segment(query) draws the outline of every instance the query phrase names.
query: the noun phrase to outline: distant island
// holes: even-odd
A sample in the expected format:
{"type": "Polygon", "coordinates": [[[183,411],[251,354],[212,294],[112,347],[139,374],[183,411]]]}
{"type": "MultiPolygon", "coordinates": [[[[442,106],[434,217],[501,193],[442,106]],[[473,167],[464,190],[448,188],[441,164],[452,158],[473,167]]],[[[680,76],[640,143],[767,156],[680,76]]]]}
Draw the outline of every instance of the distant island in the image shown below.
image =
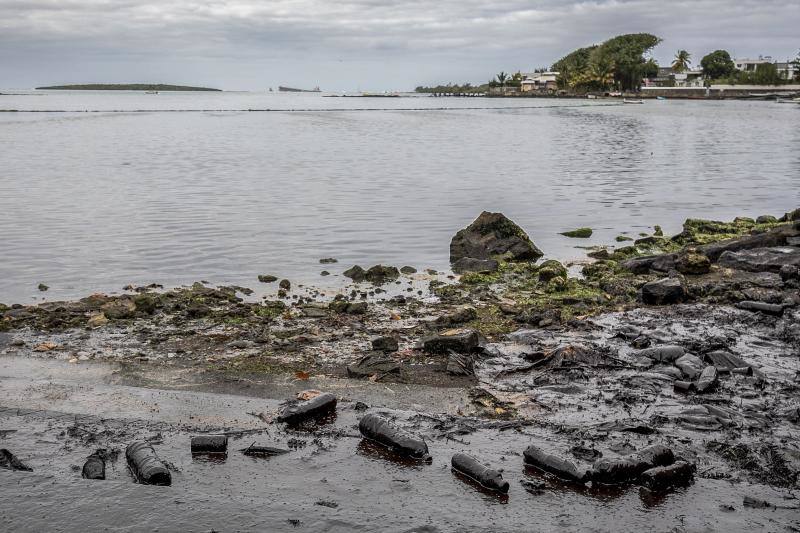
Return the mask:
{"type": "Polygon", "coordinates": [[[115,90],[138,91],[221,91],[220,89],[200,87],[158,84],[79,84],[75,85],[64,85],[37,87],[36,90],[87,90],[108,91],[115,90]]]}

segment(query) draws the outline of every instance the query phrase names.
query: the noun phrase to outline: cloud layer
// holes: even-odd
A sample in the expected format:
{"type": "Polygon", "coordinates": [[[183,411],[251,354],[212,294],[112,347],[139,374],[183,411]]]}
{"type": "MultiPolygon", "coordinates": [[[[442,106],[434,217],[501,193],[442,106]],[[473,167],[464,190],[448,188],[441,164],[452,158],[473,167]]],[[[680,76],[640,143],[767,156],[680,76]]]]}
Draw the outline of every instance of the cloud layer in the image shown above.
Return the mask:
{"type": "Polygon", "coordinates": [[[230,89],[261,88],[276,84],[320,85],[327,89],[408,89],[419,83],[487,80],[496,70],[525,70],[548,65],[575,47],[599,42],[617,33],[647,31],[665,39],[653,55],[665,64],[679,48],[687,48],[697,60],[712,49],[726,48],[735,56],[770,54],[781,59],[796,55],[800,42],[800,3],[795,0],[694,1],[632,0],[558,1],[398,0],[290,0],[268,1],[244,0],[0,0],[0,87],[21,87],[46,83],[104,81],[154,81],[210,84],[230,89]]]}

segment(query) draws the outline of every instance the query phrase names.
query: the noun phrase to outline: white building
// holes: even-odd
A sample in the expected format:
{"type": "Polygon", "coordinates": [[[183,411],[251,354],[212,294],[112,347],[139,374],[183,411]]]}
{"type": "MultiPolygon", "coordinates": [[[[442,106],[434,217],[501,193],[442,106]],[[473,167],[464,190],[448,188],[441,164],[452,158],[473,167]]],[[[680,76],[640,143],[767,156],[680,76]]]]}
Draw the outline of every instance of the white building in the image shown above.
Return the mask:
{"type": "Polygon", "coordinates": [[[735,59],[734,63],[737,70],[749,72],[754,72],[759,64],[764,64],[773,63],[772,56],[759,56],[759,59],[739,58],[735,59]]]}
{"type": "Polygon", "coordinates": [[[791,62],[794,60],[788,60],[784,62],[775,62],[771,56],[761,56],[757,59],[738,58],[733,61],[737,70],[748,72],[755,72],[760,64],[773,64],[775,65],[779,75],[784,79],[790,80],[794,78],[798,70],[796,66],[791,62]]]}

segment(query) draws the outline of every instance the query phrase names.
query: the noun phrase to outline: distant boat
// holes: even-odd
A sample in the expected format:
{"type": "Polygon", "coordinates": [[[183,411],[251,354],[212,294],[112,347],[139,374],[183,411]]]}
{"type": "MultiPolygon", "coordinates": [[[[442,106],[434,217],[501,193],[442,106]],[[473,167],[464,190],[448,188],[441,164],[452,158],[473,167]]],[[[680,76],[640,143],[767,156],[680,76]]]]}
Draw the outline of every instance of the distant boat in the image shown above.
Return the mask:
{"type": "Polygon", "coordinates": [[[659,100],[666,100],[667,98],[663,96],[657,96],[656,99],[659,100]]]}
{"type": "Polygon", "coordinates": [[[316,93],[321,92],[320,88],[318,86],[311,90],[302,89],[289,87],[279,86],[278,88],[279,92],[312,92],[316,93]]]}
{"type": "Polygon", "coordinates": [[[800,97],[796,97],[798,98],[787,99],[789,98],[778,98],[776,99],[776,103],[798,104],[800,104],[800,97]]]}
{"type": "Polygon", "coordinates": [[[643,104],[644,102],[643,100],[639,99],[638,100],[634,99],[623,99],[623,103],[626,104],[643,104]]]}
{"type": "Polygon", "coordinates": [[[159,94],[158,91],[145,91],[145,94],[159,94]]]}

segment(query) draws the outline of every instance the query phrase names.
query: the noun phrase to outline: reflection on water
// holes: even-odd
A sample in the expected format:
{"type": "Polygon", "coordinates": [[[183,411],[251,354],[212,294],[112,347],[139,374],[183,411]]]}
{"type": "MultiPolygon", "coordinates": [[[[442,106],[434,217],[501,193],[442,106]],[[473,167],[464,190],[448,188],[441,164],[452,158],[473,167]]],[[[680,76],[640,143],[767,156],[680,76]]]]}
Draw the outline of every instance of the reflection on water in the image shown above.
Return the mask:
{"type": "MultiPolygon", "coordinates": [[[[547,255],[564,259],[583,256],[575,245],[609,243],[620,231],[647,232],[655,223],[674,233],[689,215],[729,219],[739,215],[781,214],[800,205],[800,110],[765,102],[649,102],[641,106],[599,106],[560,100],[397,98],[380,104],[396,108],[489,106],[518,108],[436,111],[245,112],[52,114],[0,113],[0,145],[3,151],[3,171],[0,175],[0,302],[29,301],[41,281],[52,287],[46,296],[53,299],[121,289],[124,285],[157,282],[172,286],[201,279],[260,288],[255,276],[267,273],[299,282],[334,285],[343,283],[341,272],[353,264],[368,266],[378,263],[446,269],[450,237],[483,210],[502,211],[525,228],[547,255]],[[577,242],[557,234],[582,225],[596,229],[591,240],[577,242]],[[333,275],[320,278],[321,257],[337,257],[339,264],[325,266],[333,275]]],[[[304,95],[295,97],[249,93],[167,95],[67,93],[3,97],[1,108],[121,109],[206,107],[215,109],[369,107],[375,102],[304,95]]]]}

